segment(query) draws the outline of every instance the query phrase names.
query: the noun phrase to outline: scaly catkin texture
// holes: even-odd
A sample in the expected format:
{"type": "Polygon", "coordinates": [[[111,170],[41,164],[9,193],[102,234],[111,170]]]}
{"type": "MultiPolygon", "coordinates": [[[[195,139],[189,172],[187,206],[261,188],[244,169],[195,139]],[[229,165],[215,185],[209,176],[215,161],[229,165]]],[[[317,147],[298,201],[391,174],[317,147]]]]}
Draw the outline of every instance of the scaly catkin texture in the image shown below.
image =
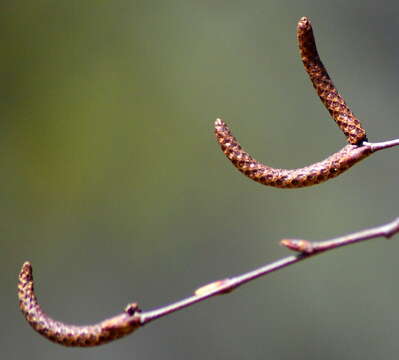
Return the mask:
{"type": "Polygon", "coordinates": [[[348,142],[354,145],[361,145],[363,141],[367,141],[366,132],[362,127],[359,121],[349,108],[343,98],[338,92],[328,74],[326,69],[321,61],[317,50],[312,28],[310,21],[306,17],[302,17],[298,23],[297,28],[297,37],[299,45],[300,53],[304,66],[317,93],[330,114],[347,138],[348,142]]]}
{"type": "Polygon", "coordinates": [[[281,188],[297,188],[315,185],[335,177],[341,174],[355,164],[368,156],[373,152],[369,145],[358,146],[349,144],[323,161],[309,165],[303,168],[293,169],[284,169],[272,168],[257,161],[243,149],[231,132],[226,123],[218,118],[215,123],[215,134],[223,152],[236,168],[251,179],[265,185],[281,188]]]}
{"type": "Polygon", "coordinates": [[[219,119],[215,122],[215,132],[217,140],[225,154],[237,169],[253,180],[263,184],[281,188],[299,188],[318,184],[339,175],[361,160],[373,153],[371,146],[365,143],[367,141],[366,132],[362,127],[359,121],[348,107],[344,100],[335,87],[319,57],[310,21],[305,16],[298,21],[297,35],[301,57],[306,70],[321,100],[346,137],[350,145],[346,146],[336,153],[324,160],[299,169],[278,169],[267,166],[257,161],[244,151],[225,123],[219,119]]]}
{"type": "Polygon", "coordinates": [[[34,290],[32,268],[30,262],[25,262],[22,267],[19,276],[18,288],[19,306],[28,323],[39,333],[49,340],[66,346],[85,347],[95,346],[103,344],[122,337],[132,332],[141,326],[140,317],[140,311],[135,303],[129,304],[123,313],[114,317],[93,325],[81,326],[70,325],[54,320],[43,312],[37,300],[34,290]]]}

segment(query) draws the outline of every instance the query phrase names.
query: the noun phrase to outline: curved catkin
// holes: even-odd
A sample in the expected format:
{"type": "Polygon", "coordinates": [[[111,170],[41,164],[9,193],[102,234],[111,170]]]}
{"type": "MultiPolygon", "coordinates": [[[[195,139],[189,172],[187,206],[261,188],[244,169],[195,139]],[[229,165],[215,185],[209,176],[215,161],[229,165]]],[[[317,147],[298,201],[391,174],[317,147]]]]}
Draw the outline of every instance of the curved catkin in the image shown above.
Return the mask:
{"type": "Polygon", "coordinates": [[[319,57],[310,21],[306,17],[302,17],[298,23],[297,28],[297,35],[301,57],[305,68],[309,76],[312,83],[320,98],[332,117],[348,139],[348,142],[354,145],[361,145],[363,141],[367,141],[366,132],[362,127],[359,121],[349,108],[344,100],[335,87],[319,57]]]}
{"type": "Polygon", "coordinates": [[[315,185],[324,182],[341,174],[352,166],[372,153],[372,148],[368,145],[359,146],[349,144],[323,161],[309,165],[303,168],[293,169],[279,169],[270,167],[257,161],[242,148],[224,121],[217,119],[215,123],[215,134],[223,152],[236,168],[251,179],[262,184],[280,188],[297,188],[315,185]]]}
{"type": "Polygon", "coordinates": [[[19,306],[28,323],[40,334],[51,341],[67,346],[86,347],[95,346],[103,344],[122,337],[132,332],[141,326],[140,315],[140,311],[135,303],[128,305],[123,313],[114,317],[93,325],[81,326],[70,325],[54,320],[43,312],[37,300],[34,290],[32,268],[30,262],[25,262],[22,267],[19,276],[18,288],[19,306]]]}

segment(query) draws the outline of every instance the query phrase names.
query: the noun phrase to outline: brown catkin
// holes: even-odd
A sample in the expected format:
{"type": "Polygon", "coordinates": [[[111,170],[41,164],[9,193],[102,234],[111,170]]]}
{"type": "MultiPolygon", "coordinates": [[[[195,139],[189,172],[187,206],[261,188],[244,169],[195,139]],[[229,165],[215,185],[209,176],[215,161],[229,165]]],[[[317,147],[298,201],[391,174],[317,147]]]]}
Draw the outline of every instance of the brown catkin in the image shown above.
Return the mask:
{"type": "Polygon", "coordinates": [[[304,66],[317,93],[330,114],[347,138],[349,143],[355,145],[361,145],[363,141],[367,141],[366,132],[362,127],[359,121],[349,108],[341,95],[339,94],[320,59],[317,49],[310,21],[306,17],[302,17],[298,23],[297,28],[297,37],[299,45],[300,53],[304,66]]]}
{"type": "Polygon", "coordinates": [[[372,149],[370,145],[357,146],[349,144],[336,153],[322,161],[302,168],[294,169],[284,169],[272,168],[257,161],[243,149],[224,121],[217,119],[215,123],[215,134],[223,152],[236,168],[251,179],[262,184],[280,188],[297,188],[315,185],[324,182],[341,174],[355,164],[368,156],[372,153],[372,149]]]}
{"type": "Polygon", "coordinates": [[[112,318],[103,321],[97,324],[84,326],[69,325],[55,320],[44,313],[38,303],[34,290],[32,268],[30,262],[25,262],[23,265],[19,275],[18,290],[19,306],[24,316],[33,329],[49,340],[66,346],[87,347],[100,345],[122,337],[132,332],[141,326],[140,315],[140,311],[135,303],[129,304],[123,313],[112,318]]]}

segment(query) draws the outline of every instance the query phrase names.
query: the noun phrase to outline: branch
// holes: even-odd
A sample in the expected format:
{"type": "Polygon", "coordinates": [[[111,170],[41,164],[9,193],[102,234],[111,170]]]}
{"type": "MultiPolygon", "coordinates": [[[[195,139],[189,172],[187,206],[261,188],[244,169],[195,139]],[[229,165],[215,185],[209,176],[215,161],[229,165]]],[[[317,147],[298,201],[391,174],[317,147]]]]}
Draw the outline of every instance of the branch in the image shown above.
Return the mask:
{"type": "Polygon", "coordinates": [[[389,238],[399,232],[399,217],[386,224],[340,237],[319,242],[313,242],[301,239],[282,239],[280,244],[299,253],[267,264],[249,272],[230,278],[215,281],[195,290],[193,295],[171,304],[150,311],[142,312],[136,303],[129,304],[123,313],[94,325],[82,326],[70,325],[54,320],[40,309],[33,287],[32,269],[30,263],[24,263],[19,276],[19,293],[20,307],[30,325],[38,332],[50,340],[66,346],[79,346],[83,347],[100,345],[122,337],[145,325],[150,322],[203,301],[214,296],[229,293],[240,286],[261,277],[299,262],[321,253],[340,247],[379,237],[389,238]]]}
{"type": "Polygon", "coordinates": [[[202,287],[196,290],[193,296],[167,306],[141,314],[141,321],[143,325],[149,322],[214,296],[228,293],[240,286],[258,278],[289,266],[321,253],[340,247],[379,237],[389,238],[399,232],[399,217],[386,224],[340,237],[320,242],[311,242],[306,240],[290,239],[285,239],[281,240],[281,245],[285,246],[292,250],[299,252],[297,255],[289,256],[265,265],[252,271],[230,278],[213,282],[202,287]]]}
{"type": "Polygon", "coordinates": [[[398,145],[399,139],[389,142],[374,144],[368,142],[365,129],[361,126],[360,122],[347,105],[343,97],[339,94],[319,56],[311,24],[308,18],[302,17],[299,21],[297,27],[297,37],[301,58],[306,71],[320,99],[338,126],[347,138],[349,144],[324,160],[302,168],[290,169],[273,168],[256,160],[246,151],[242,147],[223,120],[217,119],[215,123],[215,134],[218,142],[223,152],[236,168],[246,176],[255,181],[264,185],[287,189],[291,189],[316,185],[338,176],[360,161],[381,149],[398,145]]]}
{"type": "Polygon", "coordinates": [[[381,150],[399,145],[399,139],[377,143],[372,143],[364,141],[361,145],[348,144],[340,150],[322,161],[308,165],[302,168],[292,169],[286,169],[274,168],[264,164],[254,159],[240,144],[234,136],[226,123],[220,119],[215,120],[215,132],[216,138],[223,152],[235,167],[247,177],[261,184],[286,189],[292,189],[316,185],[338,176],[346,171],[359,162],[376,152],[381,150]]]}
{"type": "MultiPolygon", "coordinates": [[[[136,303],[128,304],[122,313],[93,325],[82,326],[70,325],[52,319],[41,309],[34,291],[32,268],[29,262],[24,263],[20,272],[18,286],[19,306],[29,324],[38,332],[49,340],[67,346],[79,346],[84,347],[101,345],[127,335],[150,322],[215,296],[229,293],[240,286],[258,278],[321,253],[340,247],[378,237],[389,238],[399,232],[399,217],[384,225],[326,241],[316,242],[300,239],[283,239],[280,244],[299,253],[281,259],[244,274],[210,283],[197,289],[192,296],[166,306],[143,313],[136,303]]],[[[367,142],[366,133],[334,86],[318,55],[310,23],[307,18],[301,18],[297,30],[302,60],[313,84],[321,100],[347,138],[350,144],[323,161],[313,164],[301,169],[288,170],[284,169],[275,169],[258,162],[243,150],[224,122],[218,119],[215,124],[218,141],[226,155],[240,171],[255,181],[268,185],[285,188],[293,188],[314,185],[339,175],[361,160],[377,151],[399,145],[399,139],[377,143],[367,142]]]]}
{"type": "Polygon", "coordinates": [[[385,142],[374,143],[364,142],[363,145],[372,147],[371,148],[371,151],[374,152],[385,149],[397,146],[399,145],[399,139],[393,139],[395,140],[383,141],[385,142]]]}

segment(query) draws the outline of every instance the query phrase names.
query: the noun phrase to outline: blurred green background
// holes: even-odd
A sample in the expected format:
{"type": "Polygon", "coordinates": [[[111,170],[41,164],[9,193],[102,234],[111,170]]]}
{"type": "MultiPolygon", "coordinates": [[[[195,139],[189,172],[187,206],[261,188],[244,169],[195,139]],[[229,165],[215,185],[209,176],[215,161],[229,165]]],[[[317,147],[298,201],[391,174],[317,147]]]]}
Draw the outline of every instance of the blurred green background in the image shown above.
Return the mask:
{"type": "Polygon", "coordinates": [[[17,271],[25,260],[32,261],[39,299],[45,311],[57,319],[80,324],[96,322],[121,311],[128,302],[136,301],[146,310],[175,301],[207,282],[246,271],[290,253],[277,244],[282,237],[325,239],[386,222],[398,215],[398,165],[396,148],[376,154],[342,176],[320,186],[293,191],[265,187],[246,179],[225,159],[213,136],[213,123],[217,116],[226,120],[245,148],[259,160],[276,167],[299,167],[321,159],[345,145],[345,139],[317,98],[301,63],[297,48],[295,30],[298,19],[305,15],[311,18],[322,58],[336,84],[369,133],[370,142],[399,137],[398,107],[399,49],[398,45],[399,5],[397,1],[111,1],[9,1],[0,4],[1,50],[0,122],[1,220],[0,265],[1,353],[5,359],[120,359],[124,358],[149,359],[397,359],[399,325],[398,236],[390,241],[378,240],[332,252],[260,279],[227,296],[216,298],[158,321],[122,340],[94,349],[69,349],[51,343],[34,333],[22,318],[16,302],[17,271]]]}

